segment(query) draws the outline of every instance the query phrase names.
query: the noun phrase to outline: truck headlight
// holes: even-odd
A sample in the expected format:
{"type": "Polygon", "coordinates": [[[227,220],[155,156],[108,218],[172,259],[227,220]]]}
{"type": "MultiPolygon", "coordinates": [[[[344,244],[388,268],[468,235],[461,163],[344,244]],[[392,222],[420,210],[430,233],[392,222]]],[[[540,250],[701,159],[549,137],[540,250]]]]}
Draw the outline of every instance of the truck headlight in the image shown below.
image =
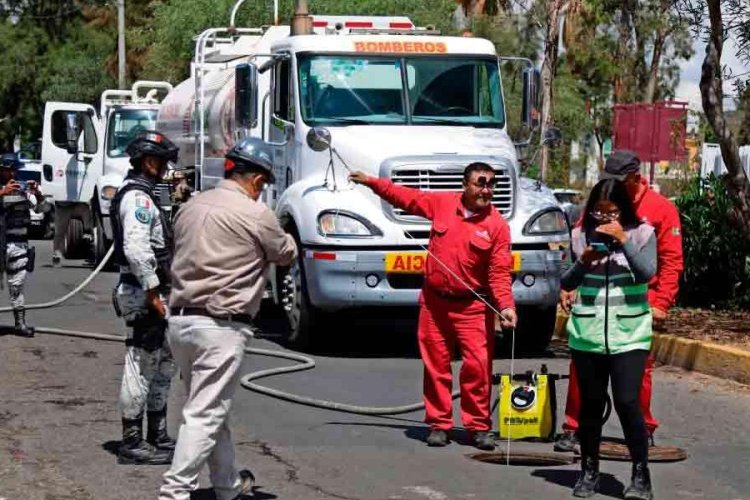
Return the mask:
{"type": "Polygon", "coordinates": [[[319,214],[318,219],[318,233],[325,237],[363,237],[382,236],[382,231],[362,217],[353,213],[342,210],[328,210],[319,214]]]}
{"type": "Polygon", "coordinates": [[[557,209],[548,209],[537,214],[524,226],[523,233],[529,235],[568,234],[568,225],[564,213],[557,209]]]}
{"type": "Polygon", "coordinates": [[[112,200],[117,192],[117,188],[112,186],[107,186],[102,189],[102,190],[100,194],[101,198],[105,200],[112,200]]]}

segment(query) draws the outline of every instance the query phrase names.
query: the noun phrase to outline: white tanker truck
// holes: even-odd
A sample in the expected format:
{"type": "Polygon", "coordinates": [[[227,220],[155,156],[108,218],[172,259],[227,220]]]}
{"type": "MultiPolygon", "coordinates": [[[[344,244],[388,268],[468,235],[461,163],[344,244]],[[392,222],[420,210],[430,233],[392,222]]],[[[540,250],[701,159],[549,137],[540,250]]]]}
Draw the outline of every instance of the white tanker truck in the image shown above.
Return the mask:
{"type": "MultiPolygon", "coordinates": [[[[156,127],[180,146],[182,168],[196,168],[196,190],[207,190],[223,177],[223,155],[238,139],[249,135],[263,138],[273,149],[276,184],[264,195],[286,229],[299,241],[300,259],[289,269],[270,269],[271,299],[283,306],[289,325],[289,342],[303,346],[327,330],[316,327],[325,312],[362,307],[416,306],[430,229],[429,222],[389,206],[366,189],[348,184],[345,164],[399,184],[425,190],[462,190],[462,171],[469,162],[482,161],[493,165],[499,180],[492,203],[511,224],[514,261],[514,293],[519,309],[519,340],[529,349],[546,347],[554,327],[561,263],[566,256],[569,237],[565,217],[549,188],[520,176],[515,147],[508,135],[499,61],[494,45],[485,39],[441,36],[433,30],[415,27],[408,17],[340,17],[308,16],[304,7],[288,27],[208,29],[197,38],[191,78],[177,85],[161,104],[156,127]],[[340,159],[308,144],[308,134],[319,133],[325,127],[340,159]]],[[[526,78],[525,115],[535,101],[534,78],[526,78]]]]}
{"type": "Polygon", "coordinates": [[[97,263],[101,261],[113,240],[109,214],[110,202],[131,166],[125,149],[129,141],[140,131],[154,129],[160,99],[173,89],[169,82],[138,81],[128,90],[105,90],[101,96],[99,110],[86,103],[46,102],[41,152],[45,194],[52,195],[55,202],[55,246],[66,259],[92,258],[97,263]]]}

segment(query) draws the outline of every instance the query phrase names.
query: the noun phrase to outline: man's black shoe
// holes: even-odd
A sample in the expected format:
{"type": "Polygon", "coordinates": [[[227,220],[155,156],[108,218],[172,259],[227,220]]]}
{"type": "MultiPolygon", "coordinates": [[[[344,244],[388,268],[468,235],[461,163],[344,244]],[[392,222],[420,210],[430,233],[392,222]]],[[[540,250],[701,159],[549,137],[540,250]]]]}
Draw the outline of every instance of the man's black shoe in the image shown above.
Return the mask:
{"type": "Polygon", "coordinates": [[[241,484],[240,494],[239,494],[231,500],[243,500],[252,498],[254,485],[255,485],[255,477],[251,471],[247,469],[241,469],[239,473],[241,484]]]}
{"type": "Polygon", "coordinates": [[[449,441],[448,436],[446,431],[440,430],[432,430],[428,436],[426,440],[427,445],[431,447],[443,447],[448,445],[449,441]]]}
{"type": "Polygon", "coordinates": [[[494,437],[491,432],[487,431],[482,431],[474,433],[474,446],[480,450],[489,451],[493,451],[495,448],[495,441],[494,437]]]}
{"type": "Polygon", "coordinates": [[[579,443],[576,433],[572,431],[564,431],[563,433],[558,435],[553,447],[554,451],[561,452],[574,452],[579,443]]]}

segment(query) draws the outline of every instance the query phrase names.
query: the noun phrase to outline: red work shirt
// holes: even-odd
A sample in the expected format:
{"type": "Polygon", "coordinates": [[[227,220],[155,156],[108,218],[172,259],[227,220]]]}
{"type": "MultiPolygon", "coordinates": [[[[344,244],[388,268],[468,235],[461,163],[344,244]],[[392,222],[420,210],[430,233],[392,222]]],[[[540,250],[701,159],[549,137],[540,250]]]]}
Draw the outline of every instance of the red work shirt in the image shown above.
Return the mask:
{"type": "Polygon", "coordinates": [[[683,252],[682,245],[681,224],[678,211],[674,204],[666,198],[648,187],[648,182],[642,178],[642,182],[647,188],[638,199],[634,200],[636,215],[641,219],[654,227],[657,240],[657,273],[649,283],[649,303],[652,307],[665,311],[674,305],[679,288],[680,275],[683,270],[683,252]]]}
{"type": "Polygon", "coordinates": [[[513,260],[511,249],[510,231],[507,223],[494,207],[466,218],[466,210],[461,201],[461,193],[435,193],[394,185],[390,180],[371,178],[367,185],[378,195],[392,205],[432,221],[432,228],[428,246],[429,254],[425,266],[425,286],[439,293],[462,297],[471,295],[466,285],[475,291],[483,291],[488,293],[493,304],[500,311],[507,308],[514,308],[511,277],[513,260]]]}

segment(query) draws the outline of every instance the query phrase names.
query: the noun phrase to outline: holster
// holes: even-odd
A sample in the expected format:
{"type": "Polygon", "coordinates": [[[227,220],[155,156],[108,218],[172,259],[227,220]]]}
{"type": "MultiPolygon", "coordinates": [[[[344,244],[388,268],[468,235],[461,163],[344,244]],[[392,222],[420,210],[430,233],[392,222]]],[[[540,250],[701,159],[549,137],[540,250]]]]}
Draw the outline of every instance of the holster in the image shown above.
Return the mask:
{"type": "Polygon", "coordinates": [[[142,348],[150,353],[163,347],[167,325],[167,321],[163,318],[153,311],[149,311],[148,313],[126,323],[133,328],[133,338],[126,341],[126,345],[142,348]]]}
{"type": "Polygon", "coordinates": [[[34,271],[35,267],[35,255],[36,257],[35,247],[29,246],[26,253],[27,261],[25,268],[26,271],[30,273],[34,271]]]}

